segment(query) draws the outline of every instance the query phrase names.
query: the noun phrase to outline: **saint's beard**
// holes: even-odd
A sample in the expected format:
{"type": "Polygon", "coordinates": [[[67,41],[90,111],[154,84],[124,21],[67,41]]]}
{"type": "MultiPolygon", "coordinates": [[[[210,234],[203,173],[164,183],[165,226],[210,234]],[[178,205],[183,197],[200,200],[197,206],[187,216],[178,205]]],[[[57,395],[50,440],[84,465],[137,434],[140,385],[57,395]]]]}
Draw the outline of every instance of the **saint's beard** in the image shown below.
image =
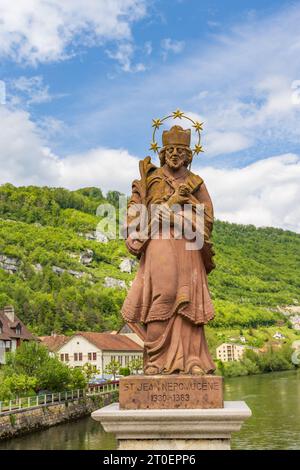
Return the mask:
{"type": "Polygon", "coordinates": [[[184,159],[178,159],[176,163],[172,161],[172,157],[166,157],[165,163],[166,161],[167,166],[173,170],[178,170],[182,167],[183,167],[185,162],[184,159]]]}

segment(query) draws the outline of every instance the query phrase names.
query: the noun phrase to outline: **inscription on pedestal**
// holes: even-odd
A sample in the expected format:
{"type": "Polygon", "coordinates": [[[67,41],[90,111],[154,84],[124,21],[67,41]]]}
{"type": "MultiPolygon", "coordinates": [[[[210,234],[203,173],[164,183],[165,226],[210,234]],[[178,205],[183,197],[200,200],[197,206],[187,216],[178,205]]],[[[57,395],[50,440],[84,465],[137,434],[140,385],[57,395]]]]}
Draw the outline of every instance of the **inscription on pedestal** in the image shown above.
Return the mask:
{"type": "Polygon", "coordinates": [[[121,378],[119,388],[119,397],[120,409],[165,409],[186,408],[193,409],[223,408],[223,378],[219,376],[193,376],[189,375],[147,376],[132,376],[121,378]]]}

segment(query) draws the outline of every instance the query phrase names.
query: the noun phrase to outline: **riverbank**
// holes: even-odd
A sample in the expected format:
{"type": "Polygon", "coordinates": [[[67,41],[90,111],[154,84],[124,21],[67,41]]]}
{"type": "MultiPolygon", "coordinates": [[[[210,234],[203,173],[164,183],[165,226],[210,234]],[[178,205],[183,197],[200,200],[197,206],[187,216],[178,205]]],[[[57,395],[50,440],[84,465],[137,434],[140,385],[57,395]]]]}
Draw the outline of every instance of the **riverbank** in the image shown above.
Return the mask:
{"type": "Polygon", "coordinates": [[[9,439],[39,430],[88,416],[94,411],[117,400],[118,394],[118,390],[102,395],[85,396],[74,400],[61,403],[53,403],[42,405],[28,409],[22,409],[4,413],[0,415],[0,440],[9,439]]]}
{"type": "MultiPolygon", "coordinates": [[[[252,417],[246,421],[239,433],[233,433],[232,448],[236,450],[273,449],[283,450],[292,449],[300,449],[300,370],[294,371],[280,372],[225,379],[225,400],[245,400],[252,412],[252,417]]],[[[112,450],[116,448],[116,442],[113,435],[104,432],[100,424],[89,417],[83,418],[33,433],[0,442],[0,450],[83,450],[112,450]]]]}
{"type": "Polygon", "coordinates": [[[297,356],[297,361],[293,362],[294,350],[290,345],[287,344],[278,349],[268,348],[265,352],[257,353],[250,349],[246,350],[242,358],[238,361],[223,362],[219,360],[217,361],[217,373],[225,377],[237,377],[249,375],[256,375],[265,373],[282,371],[297,370],[299,357],[297,356]]]}

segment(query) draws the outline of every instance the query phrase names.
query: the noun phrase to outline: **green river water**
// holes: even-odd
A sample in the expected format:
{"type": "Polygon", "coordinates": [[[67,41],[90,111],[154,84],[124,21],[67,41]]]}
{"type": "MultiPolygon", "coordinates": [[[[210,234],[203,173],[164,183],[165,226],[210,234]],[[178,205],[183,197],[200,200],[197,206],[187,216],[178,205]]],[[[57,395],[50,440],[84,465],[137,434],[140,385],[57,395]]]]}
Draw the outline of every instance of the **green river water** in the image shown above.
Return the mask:
{"type": "MultiPolygon", "coordinates": [[[[244,400],[252,410],[252,416],[244,425],[241,431],[233,435],[232,444],[232,449],[300,449],[300,370],[260,375],[233,378],[225,380],[225,400],[244,400]]],[[[100,425],[89,417],[64,424],[16,438],[0,443],[0,449],[12,449],[17,450],[38,449],[97,450],[112,450],[116,448],[116,443],[113,436],[105,433],[100,425]]]]}

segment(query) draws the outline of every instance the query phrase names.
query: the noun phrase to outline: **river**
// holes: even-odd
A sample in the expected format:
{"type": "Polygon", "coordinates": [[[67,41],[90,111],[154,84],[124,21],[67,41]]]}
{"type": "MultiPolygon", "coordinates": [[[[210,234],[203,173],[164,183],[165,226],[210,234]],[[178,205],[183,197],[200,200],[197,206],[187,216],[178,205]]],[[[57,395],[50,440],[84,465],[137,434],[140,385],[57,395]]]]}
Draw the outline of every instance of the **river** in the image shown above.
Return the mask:
{"type": "MultiPolygon", "coordinates": [[[[300,370],[294,371],[280,372],[261,375],[225,379],[225,400],[244,400],[252,410],[252,416],[244,425],[241,431],[232,436],[232,449],[300,449],[300,370]]],[[[111,450],[116,448],[116,443],[113,436],[104,432],[100,425],[88,417],[79,420],[60,425],[0,443],[0,449],[13,449],[18,450],[38,449],[94,450],[111,450]]]]}

